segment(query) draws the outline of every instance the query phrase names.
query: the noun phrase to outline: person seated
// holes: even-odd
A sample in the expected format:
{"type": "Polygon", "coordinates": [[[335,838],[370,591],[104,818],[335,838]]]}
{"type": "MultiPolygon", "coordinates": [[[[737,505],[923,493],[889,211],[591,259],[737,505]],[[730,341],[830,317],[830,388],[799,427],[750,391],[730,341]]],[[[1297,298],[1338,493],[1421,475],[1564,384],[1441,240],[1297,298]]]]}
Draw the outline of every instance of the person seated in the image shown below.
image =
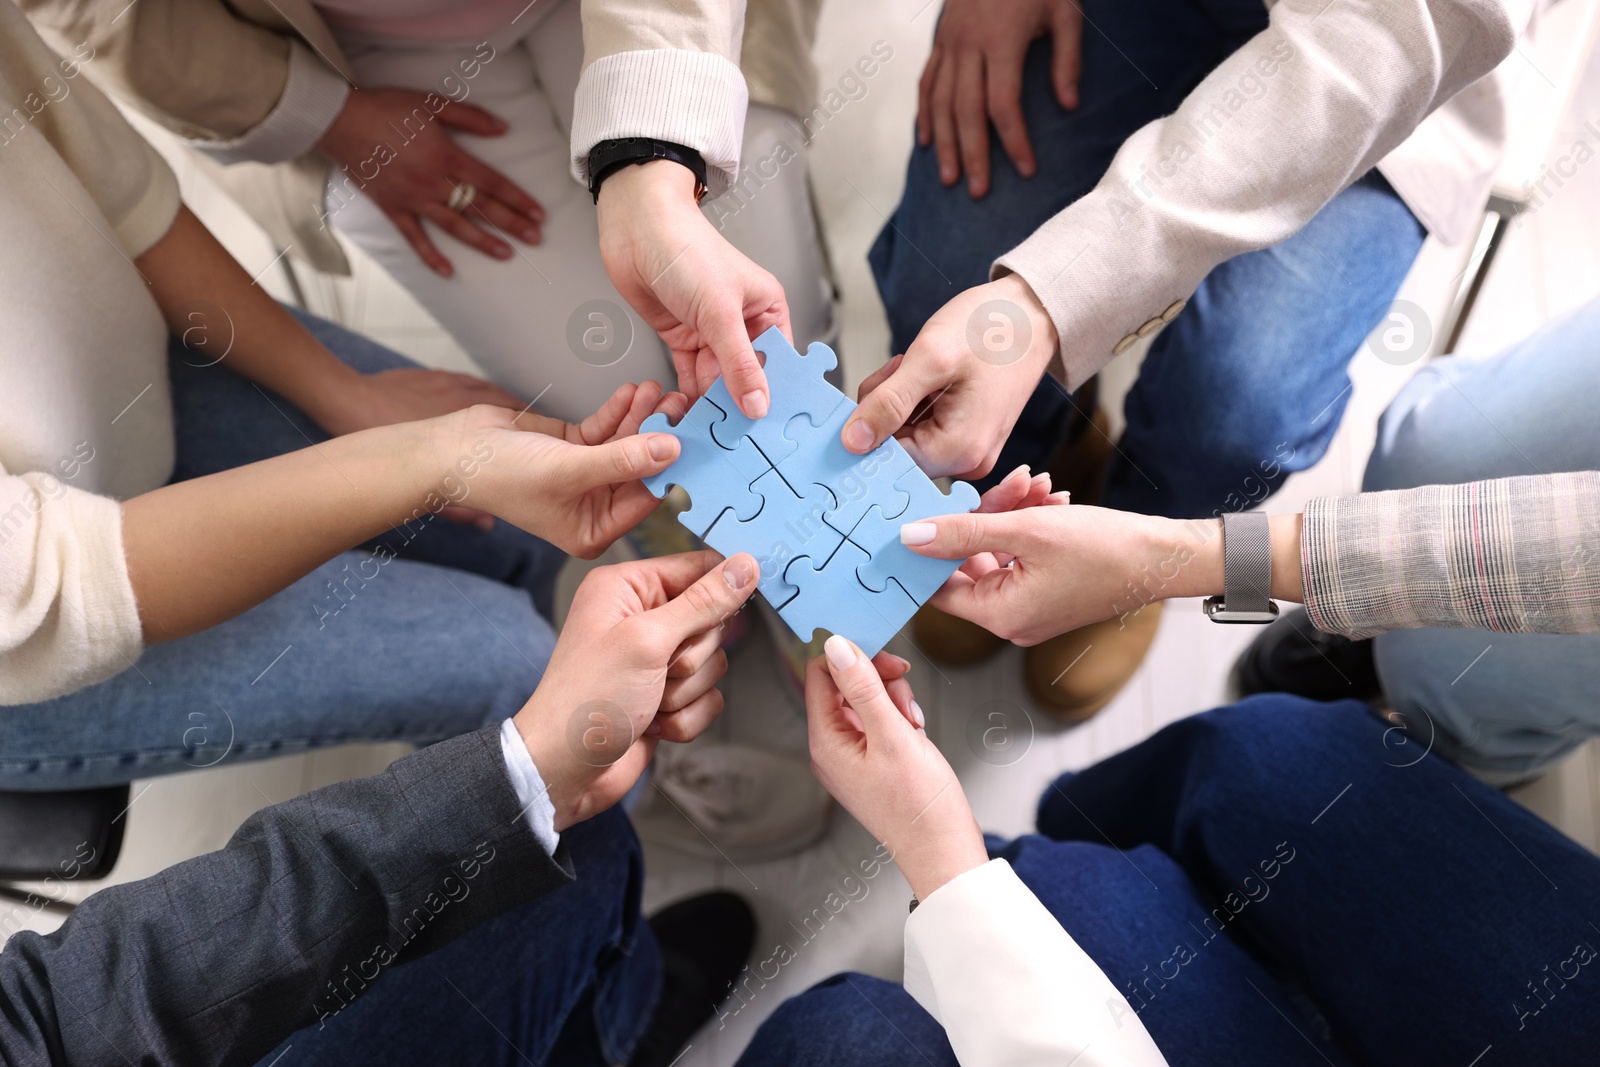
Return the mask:
{"type": "MultiPolygon", "coordinates": [[[[1600,711],[1591,695],[1600,689],[1600,639],[1593,634],[1510,632],[1496,611],[1476,623],[1496,633],[1427,625],[1391,630],[1373,637],[1313,618],[1296,611],[1264,630],[1238,664],[1242,692],[1283,691],[1323,700],[1352,697],[1388,706],[1437,752],[1492,784],[1506,784],[1540,774],[1600,731],[1600,711]]],[[[1600,299],[1591,301],[1502,352],[1486,358],[1451,357],[1426,363],[1405,385],[1383,414],[1362,487],[1370,492],[1544,473],[1600,470],[1600,440],[1593,432],[1593,398],[1600,394],[1594,351],[1600,347],[1600,299]]],[[[1563,516],[1551,535],[1566,539],[1568,556],[1547,600],[1529,611],[1560,610],[1558,590],[1579,589],[1591,581],[1600,556],[1600,527],[1563,516]]],[[[1427,563],[1417,558],[1395,558],[1389,566],[1406,576],[1427,563]]]]}
{"type": "MultiPolygon", "coordinates": [[[[722,710],[722,627],[757,588],[755,559],[704,552],[599,568],[584,579],[540,684],[513,717],[423,748],[374,777],[332,785],[255,813],[222,849],[90,895],[55,933],[15,932],[0,953],[0,1057],[9,1063],[276,1063],[291,1050],[293,1063],[477,1063],[519,1061],[668,1067],[723,994],[752,944],[753,915],[726,892],[679,903],[647,924],[639,916],[643,856],[626,818],[612,807],[633,787],[660,742],[684,743],[704,732],[722,710]]],[[[372,465],[346,464],[346,472],[378,491],[383,479],[372,465]]],[[[314,480],[323,461],[308,451],[297,473],[314,480]]],[[[224,497],[218,508],[241,507],[239,498],[224,497]]]]}
{"type": "MultiPolygon", "coordinates": [[[[1038,834],[986,844],[953,771],[925,732],[900,659],[865,656],[836,636],[808,673],[808,730],[818,776],[894,857],[915,893],[906,930],[905,987],[854,973],[838,976],[785,1003],[759,1030],[739,1064],[1095,1065],[1473,1062],[1491,1048],[1512,1063],[1578,1063],[1600,1035],[1600,1004],[1575,988],[1600,943],[1585,909],[1600,891],[1600,859],[1426,747],[1425,740],[1354,700],[1325,704],[1269,693],[1179,721],[1123,753],[1053,782],[1038,804],[1038,834]]],[[[1318,624],[1354,633],[1441,624],[1551,633],[1600,632],[1596,595],[1559,582],[1574,530],[1600,517],[1600,473],[1584,471],[1313,500],[1304,513],[1270,519],[1271,596],[1303,601],[1318,624]],[[1396,575],[1393,560],[1420,561],[1396,575]]],[[[1071,504],[1019,471],[986,494],[987,512],[905,524],[902,540],[932,557],[970,558],[937,596],[940,607],[1026,644],[1134,608],[1144,596],[1222,596],[1225,612],[1243,590],[1224,575],[1225,539],[1215,520],[1179,521],[1071,504]]]]}
{"type": "Polygon", "coordinates": [[[9,407],[0,435],[0,789],[75,789],[356,740],[435,741],[507,718],[535,684],[555,641],[549,620],[555,574],[569,552],[593,557],[656,505],[636,477],[662,470],[678,453],[670,435],[630,436],[664,398],[659,384],[621,386],[596,415],[572,425],[532,413],[502,389],[467,376],[419,369],[386,350],[320,320],[291,316],[266,296],[181,204],[172,173],[71,61],[52,54],[10,0],[0,2],[0,100],[7,124],[0,210],[9,239],[0,270],[10,312],[0,343],[0,391],[9,407]]]}
{"type": "Polygon", "coordinates": [[[350,273],[340,234],[378,263],[430,313],[491,378],[546,414],[579,422],[623,384],[681,376],[681,387],[693,398],[717,375],[697,366],[725,367],[741,405],[765,400],[769,392],[749,339],[774,324],[823,341],[837,334],[834,298],[804,162],[818,80],[809,56],[821,0],[701,0],[662,8],[619,0],[507,0],[370,3],[360,0],[151,1],[148,6],[21,0],[22,6],[56,49],[95,56],[89,75],[108,91],[226,166],[205,166],[288,254],[326,273],[350,273]],[[622,144],[645,137],[672,153],[642,167],[622,164],[652,157],[622,144]],[[603,145],[613,166],[590,164],[603,145]]]}
{"type": "MultiPolygon", "coordinates": [[[[1347,365],[1388,310],[1427,236],[1451,245],[1477,235],[1495,163],[1506,142],[1507,78],[1495,68],[1525,44],[1534,0],[1328,7],[1326,0],[1182,0],[1137,6],[1099,0],[1021,0],[997,8],[980,0],[947,0],[921,81],[916,136],[902,196],[869,256],[890,322],[895,360],[874,377],[842,440],[858,453],[897,434],[931,475],[985,476],[1027,462],[1088,503],[1185,519],[1256,507],[1293,472],[1310,468],[1332,443],[1350,394],[1347,365]],[[1123,407],[1127,425],[1117,441],[1085,382],[1144,338],[1150,345],[1123,407]]],[[[1024,654],[1024,677],[1036,704],[1076,722],[1103,709],[1138,668],[1155,635],[1159,606],[1121,623],[1055,637],[1024,654]]],[[[927,611],[918,616],[919,644],[935,657],[970,662],[1000,647],[995,637],[927,611]]]]}

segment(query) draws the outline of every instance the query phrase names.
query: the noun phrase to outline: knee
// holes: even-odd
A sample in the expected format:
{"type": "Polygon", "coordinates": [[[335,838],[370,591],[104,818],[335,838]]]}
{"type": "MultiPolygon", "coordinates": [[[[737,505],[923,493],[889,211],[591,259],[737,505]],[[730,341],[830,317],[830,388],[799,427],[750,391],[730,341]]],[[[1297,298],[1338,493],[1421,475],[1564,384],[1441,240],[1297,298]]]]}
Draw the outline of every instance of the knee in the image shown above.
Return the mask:
{"type": "Polygon", "coordinates": [[[1313,772],[1336,764],[1375,741],[1374,756],[1381,754],[1382,741],[1375,738],[1384,728],[1367,705],[1354,701],[1321,703],[1285,694],[1260,694],[1185,720],[1191,734],[1188,740],[1204,769],[1204,782],[1226,786],[1232,804],[1273,803],[1273,798],[1288,795],[1313,772]]]}
{"type": "Polygon", "coordinates": [[[864,1051],[881,1045],[877,1031],[888,1026],[892,1014],[882,1014],[885,1005],[895,998],[910,998],[899,985],[857,973],[841,973],[825,980],[782,1004],[760,1027],[743,1057],[738,1062],[739,1067],[759,1067],[768,1063],[804,1067],[854,1061],[864,1051]]]}

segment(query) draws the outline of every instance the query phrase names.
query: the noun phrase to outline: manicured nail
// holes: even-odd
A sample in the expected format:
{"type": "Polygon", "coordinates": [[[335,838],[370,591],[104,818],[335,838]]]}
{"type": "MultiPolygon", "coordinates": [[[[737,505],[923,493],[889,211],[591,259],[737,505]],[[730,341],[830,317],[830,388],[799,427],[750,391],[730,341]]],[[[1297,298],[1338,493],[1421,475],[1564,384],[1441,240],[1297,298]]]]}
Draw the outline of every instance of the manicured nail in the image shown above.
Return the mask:
{"type": "Polygon", "coordinates": [[[902,544],[910,546],[927,544],[934,540],[937,535],[937,525],[930,522],[912,522],[903,524],[900,531],[900,537],[902,544]]]}
{"type": "Polygon", "coordinates": [[[843,670],[852,666],[856,659],[856,653],[853,645],[845,638],[839,635],[832,635],[826,641],[824,647],[825,653],[830,663],[835,670],[843,670]]]}
{"type": "Polygon", "coordinates": [[[848,424],[843,433],[843,439],[847,448],[855,452],[864,452],[871,448],[875,439],[875,434],[871,427],[863,420],[857,419],[848,424]]]}
{"type": "Polygon", "coordinates": [[[909,707],[916,726],[919,730],[925,729],[926,723],[925,715],[917,702],[913,699],[910,703],[909,707]]]}
{"type": "Polygon", "coordinates": [[[1031,469],[1029,464],[1025,463],[1020,465],[1007,476],[1008,479],[1019,474],[1028,475],[1031,479],[1031,469]]]}
{"type": "Polygon", "coordinates": [[[674,438],[667,434],[651,434],[647,443],[647,450],[652,459],[659,462],[673,458],[676,450],[674,438]]]}
{"type": "Polygon", "coordinates": [[[746,393],[741,399],[740,407],[750,418],[762,418],[768,413],[769,407],[768,399],[765,393],[757,390],[746,393]]]}
{"type": "Polygon", "coordinates": [[[756,579],[756,568],[754,560],[747,555],[741,554],[728,561],[723,570],[723,576],[729,587],[736,592],[741,592],[756,579]]]}

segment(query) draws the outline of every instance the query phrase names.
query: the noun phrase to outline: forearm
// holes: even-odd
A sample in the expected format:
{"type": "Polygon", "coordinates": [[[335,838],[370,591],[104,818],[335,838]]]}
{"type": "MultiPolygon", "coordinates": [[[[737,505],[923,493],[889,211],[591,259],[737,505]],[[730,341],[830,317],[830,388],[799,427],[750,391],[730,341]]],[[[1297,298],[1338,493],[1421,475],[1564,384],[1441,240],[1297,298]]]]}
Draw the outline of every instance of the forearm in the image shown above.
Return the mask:
{"type": "Polygon", "coordinates": [[[506,772],[496,726],[425,748],[377,776],[333,785],[253,814],[223,849],[167,869],[152,878],[102,890],[88,898],[61,929],[49,936],[20,932],[0,952],[0,997],[13,1008],[0,1032],[0,1060],[9,1063],[252,1063],[299,1028],[329,1020],[393,966],[435,950],[494,916],[567,883],[573,875],[564,852],[549,857],[528,832],[506,772]]]}
{"type": "Polygon", "coordinates": [[[125,502],[123,506],[123,544],[146,642],[172,640],[210,627],[268,598],[335,555],[444,503],[443,475],[434,446],[434,421],[377,428],[336,438],[317,446],[212,475],[169,485],[125,502]]]}
{"type": "Polygon", "coordinates": [[[1281,0],[1272,8],[1270,25],[1217,66],[1169,117],[1145,125],[1126,140],[1096,188],[1066,208],[996,263],[996,272],[1019,272],[1033,285],[1056,324],[1063,348],[1054,371],[1072,390],[1116,355],[1175,315],[1213,266],[1242,253],[1276,244],[1295,233],[1335,196],[1400,144],[1435,107],[1490,70],[1508,54],[1529,13],[1526,0],[1480,3],[1367,3],[1330,6],[1320,0],[1281,0]]]}
{"type": "Polygon", "coordinates": [[[259,286],[186,207],[182,207],[167,234],[134,262],[145,278],[171,332],[195,350],[197,362],[223,361],[231,369],[285,398],[322,426],[333,420],[341,402],[359,385],[362,376],[337,359],[259,286]]]}
{"type": "Polygon", "coordinates": [[[1304,525],[1305,590],[1308,613],[1317,628],[1359,638],[1401,628],[1430,627],[1474,628],[1515,633],[1600,633],[1600,472],[1573,472],[1315,499],[1308,504],[1304,525]]]}

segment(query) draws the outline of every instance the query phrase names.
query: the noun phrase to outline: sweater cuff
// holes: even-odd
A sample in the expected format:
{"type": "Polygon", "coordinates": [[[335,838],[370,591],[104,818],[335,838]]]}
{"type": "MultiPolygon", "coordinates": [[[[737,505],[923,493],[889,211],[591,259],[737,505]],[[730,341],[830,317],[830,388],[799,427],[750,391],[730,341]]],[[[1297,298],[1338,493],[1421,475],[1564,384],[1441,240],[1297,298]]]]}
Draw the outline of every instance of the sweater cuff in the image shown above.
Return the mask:
{"type": "Polygon", "coordinates": [[[652,138],[683,145],[700,153],[708,166],[707,187],[714,198],[736,181],[748,99],[745,81],[737,66],[719,54],[682,49],[651,49],[616,53],[597,60],[582,73],[576,93],[571,149],[572,174],[587,188],[591,177],[587,161],[592,147],[602,141],[632,137],[652,138]]]}
{"type": "Polygon", "coordinates": [[[247,161],[274,163],[297,159],[311,151],[337,118],[344,106],[352,87],[342,76],[298,41],[291,41],[287,79],[282,93],[274,107],[263,120],[238,137],[225,141],[189,142],[223,164],[247,161]]]}
{"type": "Polygon", "coordinates": [[[1116,193],[1099,186],[1057,214],[1016,247],[991,264],[990,280],[1012,273],[1019,274],[1037,296],[1056,327],[1060,347],[1048,370],[1072,392],[1137,341],[1153,334],[1181,312],[1199,279],[1187,280],[1169,276],[1172,272],[1151,269],[1151,262],[1176,262],[1179,251],[1116,193]],[[1140,254],[1143,247],[1155,250],[1147,259],[1140,254]]]}

